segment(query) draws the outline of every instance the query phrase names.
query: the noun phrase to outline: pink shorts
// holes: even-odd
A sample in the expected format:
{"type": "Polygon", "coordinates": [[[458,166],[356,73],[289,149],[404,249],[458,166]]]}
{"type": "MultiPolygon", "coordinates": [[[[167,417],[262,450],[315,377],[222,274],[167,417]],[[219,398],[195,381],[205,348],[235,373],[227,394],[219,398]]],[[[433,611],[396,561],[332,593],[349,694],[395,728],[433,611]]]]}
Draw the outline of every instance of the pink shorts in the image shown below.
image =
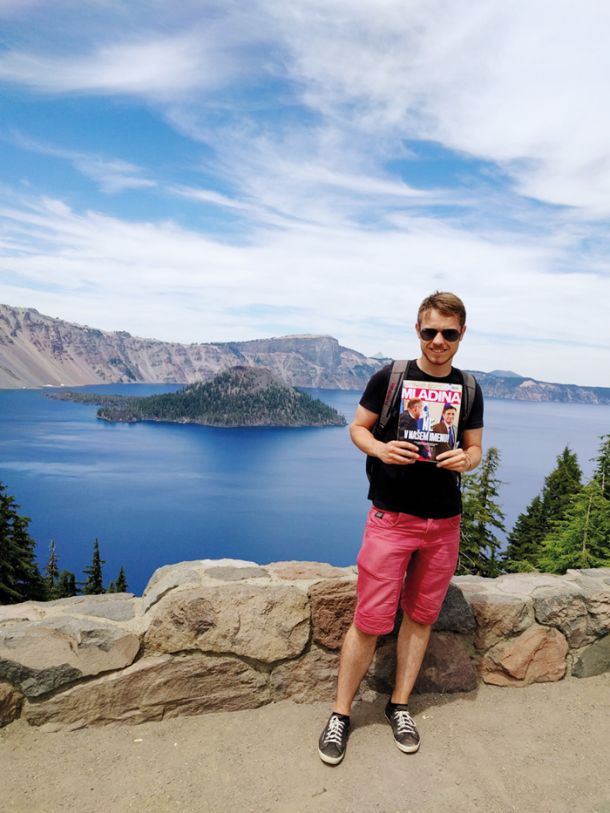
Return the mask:
{"type": "Polygon", "coordinates": [[[451,579],[456,569],[460,538],[460,515],[442,519],[424,519],[409,514],[392,512],[372,507],[368,514],[362,545],[358,558],[357,605],[354,620],[356,627],[366,633],[380,635],[392,632],[399,599],[402,609],[415,621],[421,624],[432,624],[437,619],[451,579]]]}

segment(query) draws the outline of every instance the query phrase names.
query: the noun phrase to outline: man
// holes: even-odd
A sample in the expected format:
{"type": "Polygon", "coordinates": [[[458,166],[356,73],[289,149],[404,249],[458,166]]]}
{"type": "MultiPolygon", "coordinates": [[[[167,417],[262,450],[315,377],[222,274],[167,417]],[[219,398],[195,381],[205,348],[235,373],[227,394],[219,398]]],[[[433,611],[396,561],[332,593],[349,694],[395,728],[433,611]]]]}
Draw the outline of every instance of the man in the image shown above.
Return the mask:
{"type": "MultiPolygon", "coordinates": [[[[408,701],[424,656],[432,626],[439,612],[457,563],[459,545],[461,501],[458,476],[477,467],[482,455],[483,398],[478,383],[468,420],[459,429],[459,446],[440,453],[435,461],[418,461],[417,445],[398,439],[398,410],[393,413],[381,438],[376,438],[372,431],[382,410],[391,371],[390,364],[372,376],[361,399],[350,432],[353,443],[373,460],[369,497],[372,501],[358,558],[357,604],[353,622],[346,634],[342,648],[334,710],[319,740],[319,755],[325,763],[336,765],[344,758],[350,726],[350,713],[353,699],[373,657],[378,636],[392,631],[399,600],[404,614],[398,635],[395,685],[385,710],[397,748],[406,753],[417,751],[421,739],[408,709],[408,701]]],[[[427,382],[434,381],[464,385],[461,373],[450,364],[466,331],[466,313],[462,301],[454,294],[437,292],[421,302],[415,327],[420,343],[420,357],[409,365],[404,379],[427,382]]]]}
{"type": "MultiPolygon", "coordinates": [[[[421,399],[417,398],[413,398],[407,402],[405,411],[399,417],[398,433],[397,438],[405,438],[407,430],[421,430],[423,427],[423,403],[421,399]]],[[[423,443],[416,443],[420,457],[427,458],[431,455],[427,445],[423,443]]]]}
{"type": "Polygon", "coordinates": [[[409,429],[418,430],[422,428],[422,419],[423,403],[421,399],[413,398],[408,401],[404,413],[400,416],[399,423],[399,436],[405,437],[404,433],[409,429]]]}
{"type": "Polygon", "coordinates": [[[447,443],[436,443],[434,450],[434,459],[436,460],[440,454],[450,449],[455,448],[457,437],[457,429],[454,425],[456,414],[456,407],[449,403],[445,403],[442,414],[441,421],[432,427],[432,432],[441,434],[447,436],[447,443]]]}

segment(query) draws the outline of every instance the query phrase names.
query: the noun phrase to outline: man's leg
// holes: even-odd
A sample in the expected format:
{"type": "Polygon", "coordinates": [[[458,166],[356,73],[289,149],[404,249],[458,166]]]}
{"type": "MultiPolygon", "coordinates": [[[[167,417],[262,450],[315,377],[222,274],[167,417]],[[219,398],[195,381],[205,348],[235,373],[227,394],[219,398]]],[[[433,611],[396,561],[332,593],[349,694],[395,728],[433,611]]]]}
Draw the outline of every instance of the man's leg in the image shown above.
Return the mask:
{"type": "Polygon", "coordinates": [[[397,640],[396,659],[396,673],[394,689],[391,696],[391,702],[397,704],[407,704],[418,674],[429,642],[432,624],[419,624],[404,613],[397,640]]]}
{"type": "Polygon", "coordinates": [[[397,642],[395,686],[385,709],[385,715],[392,728],[395,744],[403,753],[414,753],[420,748],[420,737],[413,719],[410,714],[408,707],[409,698],[421,666],[430,637],[432,625],[416,622],[404,611],[397,642]]]}
{"type": "Polygon", "coordinates": [[[400,750],[410,753],[419,750],[420,737],[407,705],[427,648],[433,623],[437,619],[452,576],[455,571],[459,546],[459,516],[446,519],[427,520],[426,532],[422,540],[423,544],[412,559],[405,578],[401,603],[403,616],[397,643],[397,664],[394,690],[386,708],[386,716],[393,729],[395,743],[400,750]]]}
{"type": "Polygon", "coordinates": [[[378,636],[391,631],[407,564],[411,554],[400,527],[401,514],[371,508],[368,517],[362,545],[358,558],[357,605],[353,623],[346,634],[341,651],[336,700],[333,712],[319,740],[319,755],[322,760],[330,764],[337,764],[343,759],[349,734],[351,705],[358,688],[372,661],[378,636]]]}
{"type": "Polygon", "coordinates": [[[318,748],[320,758],[327,764],[336,765],[343,759],[350,730],[350,715],[353,699],[373,657],[377,639],[377,635],[364,633],[352,623],[346,635],[342,646],[337,687],[337,696],[333,711],[320,737],[318,748]]]}
{"type": "Polygon", "coordinates": [[[430,636],[432,625],[437,619],[457,564],[460,535],[460,516],[428,520],[423,544],[412,559],[405,576],[401,599],[403,618],[397,642],[396,684],[391,700],[396,703],[406,704],[408,700],[423,660],[430,636]]]}
{"type": "Polygon", "coordinates": [[[349,715],[354,696],[373,659],[378,635],[389,633],[393,629],[395,615],[412,549],[417,539],[410,531],[411,522],[404,515],[372,508],[368,515],[361,549],[357,559],[358,567],[357,604],[354,620],[346,635],[342,646],[335,709],[338,713],[349,715]]]}
{"type": "Polygon", "coordinates": [[[350,715],[352,702],[361,682],[369,667],[373,658],[378,636],[362,632],[352,623],[346,635],[342,646],[338,678],[336,702],[333,711],[343,715],[350,715]]]}

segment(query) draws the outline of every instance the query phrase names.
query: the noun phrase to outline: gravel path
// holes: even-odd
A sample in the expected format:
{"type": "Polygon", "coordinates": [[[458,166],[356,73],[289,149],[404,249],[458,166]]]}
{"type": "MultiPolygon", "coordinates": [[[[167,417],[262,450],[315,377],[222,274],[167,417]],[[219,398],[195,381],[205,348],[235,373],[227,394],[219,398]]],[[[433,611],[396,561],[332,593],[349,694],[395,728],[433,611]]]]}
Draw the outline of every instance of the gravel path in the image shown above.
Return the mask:
{"type": "Polygon", "coordinates": [[[598,677],[512,689],[484,686],[469,695],[421,695],[411,703],[423,739],[417,755],[403,755],[392,743],[390,729],[383,717],[383,701],[354,708],[353,729],[344,763],[334,768],[322,764],[317,755],[317,739],[329,713],[327,704],[301,705],[284,702],[242,712],[212,714],[133,726],[119,725],[50,734],[18,722],[0,731],[0,810],[4,813],[71,811],[196,811],[200,813],[330,812],[335,813],[439,813],[503,813],[510,810],[531,813],[610,813],[610,673],[598,677]]]}

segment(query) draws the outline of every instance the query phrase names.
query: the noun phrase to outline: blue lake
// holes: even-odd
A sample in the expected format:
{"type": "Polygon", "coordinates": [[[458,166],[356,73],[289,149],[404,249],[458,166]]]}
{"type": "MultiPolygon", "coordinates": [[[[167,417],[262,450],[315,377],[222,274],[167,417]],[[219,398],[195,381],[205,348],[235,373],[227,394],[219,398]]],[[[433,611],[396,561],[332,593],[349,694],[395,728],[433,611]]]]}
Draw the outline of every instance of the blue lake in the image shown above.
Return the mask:
{"type": "MultiPolygon", "coordinates": [[[[61,566],[74,571],[81,578],[83,567],[90,563],[93,539],[99,538],[106,582],[115,578],[121,565],[125,567],[130,590],[139,594],[157,566],[188,559],[232,557],[265,563],[281,559],[321,560],[342,566],[355,562],[367,505],[364,458],[351,443],[346,428],[296,429],[224,429],[166,424],[112,424],[95,419],[96,407],[47,399],[47,390],[0,390],[0,477],[21,507],[21,513],[31,517],[30,533],[37,540],[39,561],[46,562],[50,540],[55,539],[61,566]]],[[[485,446],[498,446],[501,456],[501,500],[509,527],[539,489],[565,444],[574,450],[586,476],[591,473],[601,434],[610,431],[610,406],[521,402],[486,399],[485,446]]],[[[308,390],[351,418],[361,393],[332,390],[308,390]]],[[[113,385],[81,388],[94,391],[145,394],[177,390],[177,386],[113,385]]]]}

